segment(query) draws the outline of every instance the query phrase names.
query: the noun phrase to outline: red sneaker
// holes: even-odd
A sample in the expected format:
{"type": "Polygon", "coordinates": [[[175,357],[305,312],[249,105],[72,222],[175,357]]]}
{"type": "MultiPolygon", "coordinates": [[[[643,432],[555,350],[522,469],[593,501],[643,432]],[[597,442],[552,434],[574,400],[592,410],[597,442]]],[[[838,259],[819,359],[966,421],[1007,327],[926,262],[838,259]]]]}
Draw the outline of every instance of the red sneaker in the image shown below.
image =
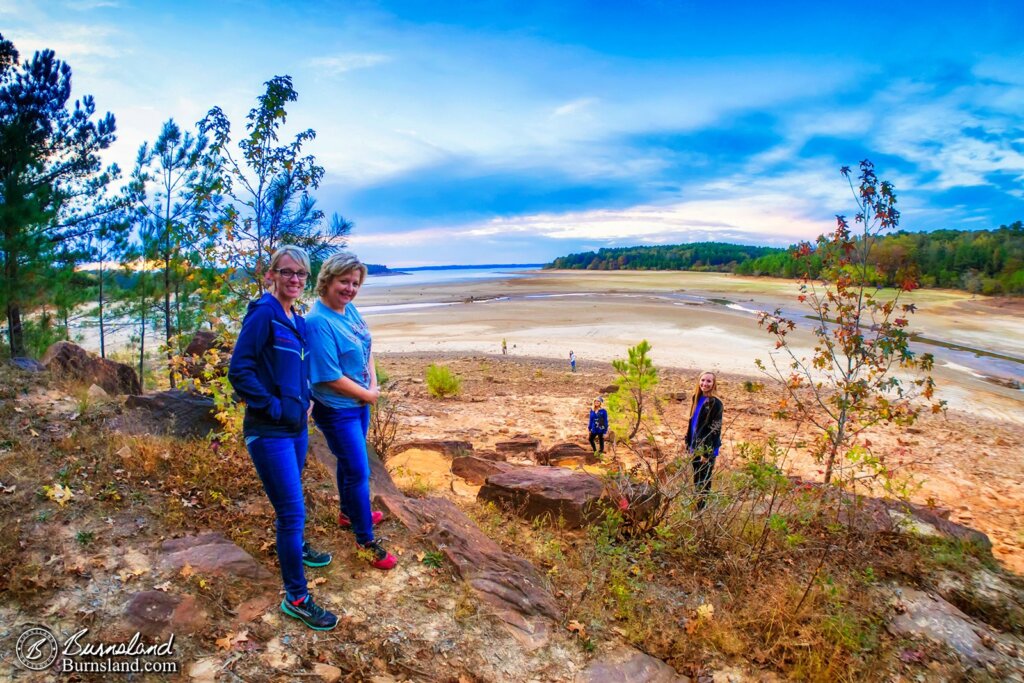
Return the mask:
{"type": "MultiPolygon", "coordinates": [[[[343,528],[351,528],[351,520],[343,513],[339,513],[338,522],[339,526],[343,528]]],[[[383,520],[384,516],[382,512],[378,511],[372,511],[371,516],[373,526],[378,525],[383,520]]]]}
{"type": "Polygon", "coordinates": [[[373,541],[365,545],[357,544],[357,548],[370,552],[372,556],[371,565],[376,568],[384,570],[391,570],[397,563],[397,558],[388,552],[377,541],[373,541]]]}

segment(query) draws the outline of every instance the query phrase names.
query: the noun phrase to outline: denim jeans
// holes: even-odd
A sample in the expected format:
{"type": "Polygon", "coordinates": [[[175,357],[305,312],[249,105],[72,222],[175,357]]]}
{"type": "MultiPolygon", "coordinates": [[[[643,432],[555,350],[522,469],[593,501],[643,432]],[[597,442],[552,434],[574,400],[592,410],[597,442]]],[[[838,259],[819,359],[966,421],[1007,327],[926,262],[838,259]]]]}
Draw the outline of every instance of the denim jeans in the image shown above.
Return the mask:
{"type": "Polygon", "coordinates": [[[276,514],[276,546],[284,587],[289,600],[297,600],[308,594],[302,559],[305,513],[301,474],[305,466],[309,434],[305,433],[295,437],[247,437],[246,445],[255,467],[276,514]]]}
{"type": "Polygon", "coordinates": [[[337,460],[336,476],[339,493],[341,511],[350,519],[357,543],[366,544],[374,540],[370,501],[369,468],[366,444],[371,408],[367,405],[350,408],[332,408],[314,399],[313,417],[317,426],[321,430],[330,449],[337,460]]]}

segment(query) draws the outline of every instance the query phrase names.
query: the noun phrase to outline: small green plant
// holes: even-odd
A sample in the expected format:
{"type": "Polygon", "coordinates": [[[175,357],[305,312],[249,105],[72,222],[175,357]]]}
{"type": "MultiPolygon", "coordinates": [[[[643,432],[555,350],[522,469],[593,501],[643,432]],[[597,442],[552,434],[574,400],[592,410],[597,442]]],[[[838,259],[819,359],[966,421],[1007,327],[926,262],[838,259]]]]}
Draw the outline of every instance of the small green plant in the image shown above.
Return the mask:
{"type": "Polygon", "coordinates": [[[95,537],[94,532],[90,531],[82,530],[77,532],[76,536],[76,540],[79,544],[84,546],[90,544],[94,541],[95,537]]]}
{"type": "Polygon", "coordinates": [[[444,556],[442,552],[437,550],[425,552],[420,562],[426,567],[438,569],[442,567],[444,556]]]}
{"type": "Polygon", "coordinates": [[[461,379],[450,370],[447,366],[432,364],[426,369],[426,380],[428,391],[430,395],[439,398],[453,397],[458,396],[461,391],[461,379]]]}
{"type": "Polygon", "coordinates": [[[649,355],[652,346],[646,340],[642,340],[639,344],[627,350],[628,360],[616,359],[612,361],[613,367],[619,375],[615,382],[618,390],[609,396],[608,407],[612,431],[623,440],[630,441],[635,437],[645,417],[656,418],[658,400],[654,393],[654,388],[659,382],[658,371],[654,366],[649,355]]]}
{"type": "Polygon", "coordinates": [[[746,380],[743,384],[745,390],[749,393],[756,393],[762,391],[764,387],[763,383],[755,382],[750,380],[746,380]]]}

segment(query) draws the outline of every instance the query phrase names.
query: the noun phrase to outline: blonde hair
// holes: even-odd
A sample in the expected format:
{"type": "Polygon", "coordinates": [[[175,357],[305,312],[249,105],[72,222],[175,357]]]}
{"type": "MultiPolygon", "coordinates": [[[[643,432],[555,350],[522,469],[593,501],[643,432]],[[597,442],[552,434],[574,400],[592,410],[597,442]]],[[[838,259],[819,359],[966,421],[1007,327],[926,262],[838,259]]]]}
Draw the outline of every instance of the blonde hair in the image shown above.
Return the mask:
{"type": "Polygon", "coordinates": [[[302,266],[308,274],[310,270],[310,260],[306,251],[300,247],[293,245],[283,245],[273,252],[265,277],[269,279],[271,273],[275,271],[282,258],[286,256],[290,257],[302,266]]]}
{"type": "Polygon", "coordinates": [[[695,410],[701,395],[700,380],[706,375],[711,375],[713,379],[713,384],[711,388],[707,393],[707,396],[714,396],[717,388],[717,376],[714,372],[708,371],[700,373],[697,378],[696,385],[692,394],[689,418],[692,421],[695,410]]]}
{"type": "Polygon", "coordinates": [[[367,267],[351,252],[339,251],[327,258],[322,265],[317,278],[316,291],[319,296],[324,296],[335,278],[346,274],[353,270],[358,270],[360,274],[359,284],[361,285],[367,276],[367,267]]]}

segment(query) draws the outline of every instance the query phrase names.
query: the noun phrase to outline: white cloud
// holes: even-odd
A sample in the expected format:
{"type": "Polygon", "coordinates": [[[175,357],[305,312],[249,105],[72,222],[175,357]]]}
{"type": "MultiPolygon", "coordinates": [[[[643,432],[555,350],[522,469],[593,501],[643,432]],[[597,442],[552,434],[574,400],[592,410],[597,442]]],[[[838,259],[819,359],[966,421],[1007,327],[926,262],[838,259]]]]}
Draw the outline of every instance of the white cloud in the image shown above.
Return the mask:
{"type": "Polygon", "coordinates": [[[551,115],[558,117],[574,114],[586,109],[597,103],[599,100],[593,97],[586,97],[570,101],[555,108],[551,115]]]}
{"type": "Polygon", "coordinates": [[[372,67],[393,61],[393,57],[384,54],[370,53],[352,53],[312,58],[307,61],[306,65],[314,69],[323,71],[333,75],[340,75],[348,72],[372,67]]]}

